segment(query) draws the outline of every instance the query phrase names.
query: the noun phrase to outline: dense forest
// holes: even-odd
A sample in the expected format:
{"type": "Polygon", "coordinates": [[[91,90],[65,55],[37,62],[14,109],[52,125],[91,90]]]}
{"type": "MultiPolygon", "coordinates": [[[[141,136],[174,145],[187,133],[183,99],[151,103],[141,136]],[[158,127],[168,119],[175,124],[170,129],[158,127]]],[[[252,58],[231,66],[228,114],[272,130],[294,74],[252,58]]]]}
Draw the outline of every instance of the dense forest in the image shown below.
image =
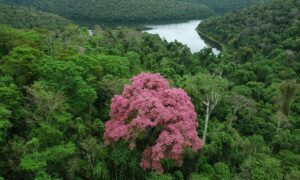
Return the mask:
{"type": "Polygon", "coordinates": [[[265,0],[180,0],[182,1],[186,1],[190,2],[199,3],[206,5],[215,11],[216,14],[223,14],[227,12],[235,11],[240,10],[247,7],[257,3],[267,1],[265,0]]]}
{"type": "Polygon", "coordinates": [[[93,0],[87,0],[83,1],[79,0],[54,0],[50,1],[46,0],[5,0],[5,2],[35,7],[39,9],[58,14],[65,17],[75,20],[85,20],[100,22],[130,21],[146,21],[183,19],[204,18],[213,15],[215,12],[206,6],[199,3],[187,2],[180,2],[176,0],[132,0],[128,1],[120,0],[101,0],[97,1],[93,0]]]}
{"type": "Polygon", "coordinates": [[[0,13],[7,11],[0,25],[0,179],[79,179],[194,180],[223,179],[267,180],[274,179],[297,180],[300,176],[300,50],[299,46],[300,28],[300,1],[272,0],[261,5],[248,8],[241,11],[207,19],[198,26],[199,33],[223,47],[221,55],[215,55],[209,47],[193,54],[187,46],[175,41],[170,43],[155,35],[142,32],[137,29],[124,27],[112,28],[95,26],[91,35],[86,28],[64,20],[55,25],[53,20],[61,17],[29,8],[5,6],[1,6],[0,13]],[[160,140],[160,135],[167,123],[156,126],[152,126],[158,113],[163,117],[159,120],[171,119],[169,133],[178,132],[160,140]],[[126,125],[137,123],[136,116],[146,109],[140,119],[139,126],[144,128],[124,132],[126,125]],[[152,157],[153,166],[148,164],[149,159],[144,158],[149,147],[158,147],[157,156],[152,157]],[[34,23],[37,15],[48,18],[34,23]],[[166,113],[160,109],[166,110],[174,106],[174,111],[166,113]],[[193,128],[183,133],[176,130],[183,131],[186,126],[193,128]],[[124,127],[119,121],[123,118],[125,122],[124,127]],[[179,144],[174,150],[169,148],[179,144]],[[132,107],[132,112],[126,112],[132,107]],[[173,138],[172,142],[165,141],[173,138]],[[166,103],[163,107],[160,102],[166,103]],[[58,29],[52,30],[57,25],[58,29]]]}
{"type": "Polygon", "coordinates": [[[0,23],[3,24],[8,24],[16,28],[41,28],[53,30],[60,29],[72,22],[57,15],[43,12],[32,8],[29,8],[17,6],[13,6],[2,4],[0,4],[0,23]]]}
{"type": "Polygon", "coordinates": [[[294,54],[295,58],[299,58],[300,44],[300,2],[290,0],[288,1],[272,1],[272,3],[267,3],[263,5],[258,5],[239,12],[228,14],[222,17],[214,17],[201,23],[198,29],[230,48],[236,50],[240,48],[250,48],[249,51],[253,51],[255,53],[259,53],[269,57],[271,56],[275,56],[281,51],[288,51],[290,55],[294,54]]]}
{"type": "Polygon", "coordinates": [[[217,14],[223,14],[230,11],[239,10],[265,0],[158,0],[132,0],[128,1],[118,0],[100,0],[96,1],[92,0],[83,1],[75,0],[63,0],[65,1],[55,0],[50,1],[44,0],[1,0],[7,3],[16,4],[37,8],[42,10],[61,15],[61,16],[75,20],[79,22],[81,21],[102,22],[112,22],[121,21],[125,22],[132,21],[146,21],[169,20],[199,19],[200,19],[217,14]]]}

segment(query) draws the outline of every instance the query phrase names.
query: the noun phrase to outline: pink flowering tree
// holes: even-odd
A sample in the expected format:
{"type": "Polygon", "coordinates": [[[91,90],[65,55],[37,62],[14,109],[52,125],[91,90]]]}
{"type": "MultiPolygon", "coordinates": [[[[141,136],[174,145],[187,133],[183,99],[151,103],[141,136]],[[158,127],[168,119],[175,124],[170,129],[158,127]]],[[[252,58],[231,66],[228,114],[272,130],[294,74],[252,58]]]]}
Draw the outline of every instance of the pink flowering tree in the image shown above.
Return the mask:
{"type": "Polygon", "coordinates": [[[129,142],[129,149],[134,149],[141,143],[145,144],[143,148],[142,158],[139,165],[143,168],[156,171],[163,172],[161,161],[166,158],[172,160],[176,166],[181,166],[183,162],[182,155],[185,148],[192,148],[193,152],[199,150],[204,144],[197,134],[197,126],[196,115],[193,104],[184,90],[175,88],[170,88],[168,81],[158,74],[149,74],[143,73],[132,78],[131,85],[126,85],[122,94],[114,96],[111,103],[110,112],[111,120],[107,121],[105,125],[105,131],[104,136],[106,145],[110,145],[121,140],[129,142]]]}

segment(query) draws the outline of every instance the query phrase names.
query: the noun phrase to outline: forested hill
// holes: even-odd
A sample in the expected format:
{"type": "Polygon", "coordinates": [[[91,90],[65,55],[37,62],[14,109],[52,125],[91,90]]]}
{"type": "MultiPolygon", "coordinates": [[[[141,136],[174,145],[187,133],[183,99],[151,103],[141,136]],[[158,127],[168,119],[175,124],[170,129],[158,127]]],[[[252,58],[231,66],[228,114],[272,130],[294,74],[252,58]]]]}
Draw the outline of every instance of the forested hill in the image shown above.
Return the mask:
{"type": "Polygon", "coordinates": [[[20,28],[41,28],[53,30],[58,29],[60,29],[67,25],[71,23],[71,21],[54,14],[43,12],[39,10],[37,10],[33,8],[29,8],[18,6],[13,6],[7,5],[0,3],[0,24],[7,24],[13,26],[11,27],[20,28]]]}
{"type": "Polygon", "coordinates": [[[223,14],[227,12],[233,11],[240,10],[247,7],[257,3],[265,1],[266,0],[180,0],[183,1],[187,1],[199,3],[206,5],[211,8],[217,13],[215,14],[223,14]]]}
{"type": "Polygon", "coordinates": [[[5,2],[19,4],[27,6],[32,6],[42,10],[58,14],[65,17],[76,20],[103,21],[107,22],[116,21],[145,21],[164,20],[185,19],[202,18],[210,16],[214,14],[212,10],[206,6],[199,3],[186,2],[182,2],[175,0],[132,0],[128,1],[120,0],[87,0],[83,1],[79,0],[54,0],[50,1],[46,0],[5,0],[5,2]]]}
{"type": "Polygon", "coordinates": [[[198,29],[226,45],[229,48],[234,49],[238,49],[242,47],[246,47],[251,49],[251,51],[260,52],[265,55],[274,56],[278,51],[283,50],[288,51],[290,55],[297,56],[299,57],[300,45],[300,1],[292,1],[274,0],[276,1],[271,1],[262,5],[255,6],[239,12],[228,14],[222,17],[214,17],[202,22],[199,26],[198,29]]]}

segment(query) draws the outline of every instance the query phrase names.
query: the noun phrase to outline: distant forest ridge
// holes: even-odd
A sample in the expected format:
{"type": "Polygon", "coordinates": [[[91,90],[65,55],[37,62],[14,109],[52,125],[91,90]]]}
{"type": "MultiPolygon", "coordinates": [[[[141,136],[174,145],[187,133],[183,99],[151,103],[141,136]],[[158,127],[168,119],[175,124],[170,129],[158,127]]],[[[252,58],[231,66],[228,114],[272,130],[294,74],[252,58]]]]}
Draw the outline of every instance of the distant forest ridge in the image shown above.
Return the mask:
{"type": "Polygon", "coordinates": [[[265,2],[267,0],[178,0],[184,2],[200,3],[208,6],[209,8],[213,9],[216,14],[222,14],[233,11],[240,10],[247,7],[261,2],[265,2]]]}
{"type": "Polygon", "coordinates": [[[62,16],[74,20],[87,20],[92,21],[113,22],[146,21],[150,21],[182,19],[205,18],[217,14],[222,14],[226,12],[243,8],[262,0],[132,0],[128,1],[118,0],[87,0],[83,1],[79,0],[54,0],[50,1],[46,0],[3,0],[3,2],[31,7],[34,7],[41,10],[61,15],[62,16]]]}
{"type": "Polygon", "coordinates": [[[0,24],[6,24],[16,28],[24,28],[28,29],[33,28],[41,28],[51,30],[60,29],[67,25],[73,23],[69,20],[54,14],[41,11],[34,8],[30,8],[19,6],[13,6],[4,4],[0,4],[0,24]]]}
{"type": "Polygon", "coordinates": [[[197,29],[227,46],[228,48],[237,50],[242,47],[263,53],[262,54],[271,56],[280,49],[287,51],[292,54],[297,54],[300,50],[300,29],[299,31],[300,23],[300,1],[294,1],[290,0],[286,1],[282,0],[275,0],[271,3],[267,3],[249,8],[239,12],[230,13],[220,17],[215,17],[209,18],[201,23],[197,29]]]}

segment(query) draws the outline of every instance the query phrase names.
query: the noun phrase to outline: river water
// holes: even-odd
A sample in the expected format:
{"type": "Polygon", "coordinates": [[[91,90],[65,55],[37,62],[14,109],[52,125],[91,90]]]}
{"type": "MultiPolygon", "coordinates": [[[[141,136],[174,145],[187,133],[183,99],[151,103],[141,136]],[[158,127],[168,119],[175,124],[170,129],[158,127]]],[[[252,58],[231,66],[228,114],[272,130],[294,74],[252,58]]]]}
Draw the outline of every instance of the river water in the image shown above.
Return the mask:
{"type": "MultiPolygon", "coordinates": [[[[210,45],[206,43],[205,42],[196,31],[197,26],[201,23],[201,20],[188,20],[190,21],[180,22],[163,22],[152,24],[132,23],[128,24],[128,23],[123,24],[123,23],[106,24],[102,24],[103,26],[112,27],[124,26],[133,27],[146,27],[146,29],[148,29],[143,31],[152,34],[158,34],[161,38],[166,40],[169,42],[173,42],[176,40],[181,43],[186,45],[190,48],[192,53],[198,52],[205,48],[210,47],[210,45]]],[[[212,48],[214,54],[218,55],[220,52],[217,48],[212,48]]],[[[89,35],[92,36],[93,34],[92,30],[89,30],[89,35]]]]}
{"type": "MultiPolygon", "coordinates": [[[[210,46],[206,43],[204,41],[199,35],[196,30],[196,29],[200,22],[201,24],[201,20],[192,20],[188,21],[179,23],[159,24],[155,24],[151,25],[152,24],[142,25],[150,30],[145,30],[145,32],[152,34],[157,34],[162,38],[168,41],[168,42],[172,42],[176,40],[181,43],[186,45],[190,48],[192,53],[198,52],[201,50],[210,46]]],[[[214,48],[213,49],[214,54],[219,54],[219,50],[218,50],[214,48]]]]}

